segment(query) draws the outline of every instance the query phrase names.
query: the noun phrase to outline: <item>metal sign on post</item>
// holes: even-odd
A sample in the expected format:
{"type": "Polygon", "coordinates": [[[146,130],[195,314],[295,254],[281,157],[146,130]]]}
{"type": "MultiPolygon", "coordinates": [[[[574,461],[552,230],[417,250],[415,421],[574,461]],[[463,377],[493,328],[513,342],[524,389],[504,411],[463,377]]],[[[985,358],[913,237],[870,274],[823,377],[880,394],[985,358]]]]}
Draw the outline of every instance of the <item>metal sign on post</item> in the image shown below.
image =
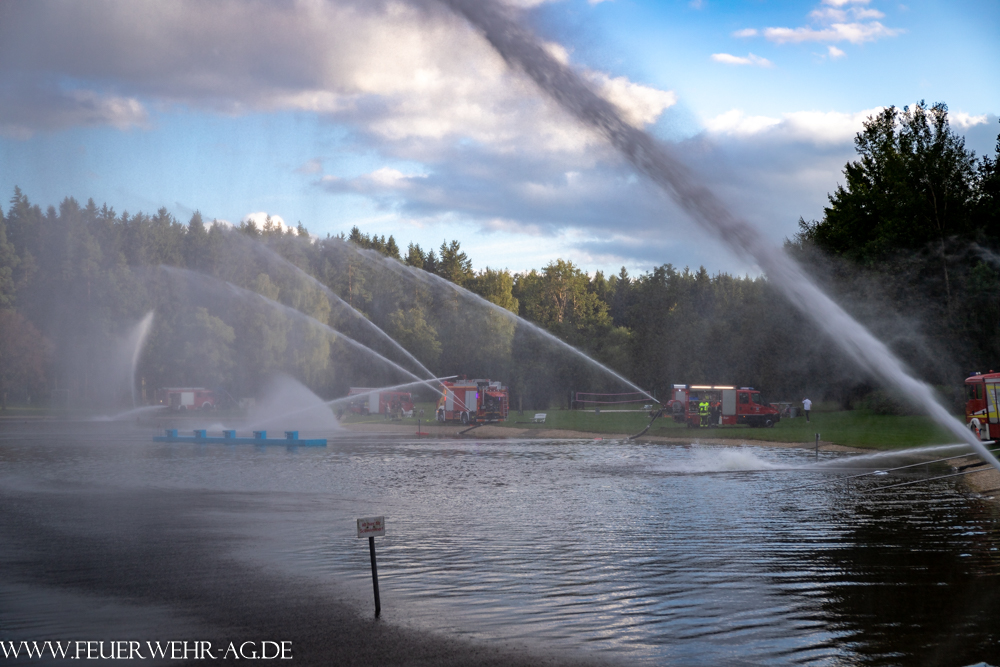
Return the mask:
{"type": "Polygon", "coordinates": [[[375,607],[375,616],[379,618],[380,612],[380,601],[377,571],[375,546],[374,537],[385,535],[385,525],[384,516],[364,518],[357,519],[357,538],[368,537],[369,543],[375,607]]]}

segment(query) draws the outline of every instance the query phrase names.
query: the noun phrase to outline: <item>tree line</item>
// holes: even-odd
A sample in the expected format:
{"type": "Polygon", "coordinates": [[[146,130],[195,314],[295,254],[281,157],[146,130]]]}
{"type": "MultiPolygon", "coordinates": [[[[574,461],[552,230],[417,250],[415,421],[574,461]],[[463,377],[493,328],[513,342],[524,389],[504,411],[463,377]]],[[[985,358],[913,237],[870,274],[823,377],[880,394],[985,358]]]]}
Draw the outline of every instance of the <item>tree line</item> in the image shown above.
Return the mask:
{"type": "MultiPolygon", "coordinates": [[[[572,391],[631,391],[621,380],[589,363],[579,352],[662,398],[673,383],[724,383],[761,387],[771,399],[798,400],[807,392],[852,404],[879,384],[832,355],[827,339],[776,294],[764,277],[738,276],[664,264],[640,275],[591,273],[567,259],[519,274],[490,266],[478,270],[455,239],[429,251],[411,242],[403,254],[395,238],[365,234],[357,228],[318,240],[300,223],[294,230],[268,221],[228,227],[195,214],[183,224],[162,208],[151,216],[68,199],[44,211],[16,187],[6,212],[0,209],[0,396],[17,402],[46,399],[82,405],[124,403],[134,381],[145,389],[147,402],[157,386],[197,385],[223,389],[234,398],[258,394],[275,373],[290,374],[327,399],[345,394],[350,386],[382,386],[407,381],[420,365],[436,375],[487,376],[510,384],[515,405],[530,409],[569,405],[572,391]],[[124,344],[132,327],[151,309],[156,315],[133,381],[124,344]]],[[[799,221],[799,233],[785,244],[846,307],[885,339],[922,377],[938,385],[960,386],[964,371],[1000,368],[1000,180],[996,157],[976,158],[949,126],[944,104],[888,109],[869,119],[855,140],[859,158],[845,166],[845,181],[831,194],[821,221],[799,221]]]]}

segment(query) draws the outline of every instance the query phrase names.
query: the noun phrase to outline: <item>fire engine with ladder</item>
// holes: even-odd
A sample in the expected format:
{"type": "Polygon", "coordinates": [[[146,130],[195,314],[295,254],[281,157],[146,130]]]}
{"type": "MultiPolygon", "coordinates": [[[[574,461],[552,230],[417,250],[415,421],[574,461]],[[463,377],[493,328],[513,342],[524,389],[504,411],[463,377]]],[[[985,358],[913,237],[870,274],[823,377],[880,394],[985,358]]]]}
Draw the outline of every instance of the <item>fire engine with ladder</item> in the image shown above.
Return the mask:
{"type": "Polygon", "coordinates": [[[509,398],[508,389],[499,382],[486,379],[478,379],[470,380],[458,379],[453,381],[441,381],[442,394],[438,401],[436,411],[436,419],[440,422],[456,421],[465,424],[478,424],[490,422],[506,421],[509,410],[509,398]]]}

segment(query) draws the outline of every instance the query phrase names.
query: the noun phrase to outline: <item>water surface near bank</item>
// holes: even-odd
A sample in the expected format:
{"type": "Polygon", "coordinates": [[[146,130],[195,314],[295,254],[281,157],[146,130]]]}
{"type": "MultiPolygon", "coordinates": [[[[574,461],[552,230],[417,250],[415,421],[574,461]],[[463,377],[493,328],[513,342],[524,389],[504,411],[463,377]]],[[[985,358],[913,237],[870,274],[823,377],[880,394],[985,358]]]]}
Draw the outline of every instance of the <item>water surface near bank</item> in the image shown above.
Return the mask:
{"type": "MultiPolygon", "coordinates": [[[[207,631],[217,636],[295,627],[286,620],[334,600],[361,623],[372,608],[367,544],[353,535],[357,516],[386,515],[388,534],[377,541],[384,626],[471,640],[473,646],[523,647],[530,653],[630,664],[945,664],[1000,663],[993,620],[1000,609],[1000,534],[993,506],[965,496],[945,481],[877,492],[882,477],[832,484],[847,455],[783,448],[687,446],[583,440],[424,440],[348,435],[324,449],[151,443],[151,432],[126,425],[6,425],[0,433],[0,530],[4,541],[0,625],[5,637],[126,632],[146,639],[170,627],[175,636],[207,631]],[[83,613],[87,600],[102,600],[101,614],[83,613]],[[832,482],[790,492],[778,489],[821,480],[832,482]]],[[[318,660],[334,639],[317,630],[302,634],[296,646],[318,660]]]]}

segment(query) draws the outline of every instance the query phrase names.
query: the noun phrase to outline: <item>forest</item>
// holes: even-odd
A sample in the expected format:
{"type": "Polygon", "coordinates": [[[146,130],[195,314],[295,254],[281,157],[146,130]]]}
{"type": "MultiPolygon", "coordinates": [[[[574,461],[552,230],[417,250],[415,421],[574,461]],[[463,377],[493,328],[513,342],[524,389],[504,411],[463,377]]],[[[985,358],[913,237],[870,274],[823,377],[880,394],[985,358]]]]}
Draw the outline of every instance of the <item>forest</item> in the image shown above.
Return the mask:
{"type": "MultiPolygon", "coordinates": [[[[163,208],[151,215],[68,198],[44,211],[16,187],[6,211],[0,210],[0,398],[7,403],[89,407],[128,404],[133,380],[121,369],[134,361],[141,402],[153,401],[153,389],[166,386],[202,386],[221,389],[234,399],[257,395],[277,373],[292,376],[325,399],[345,395],[350,386],[385,386],[431,376],[463,375],[499,379],[510,386],[515,408],[569,407],[573,391],[632,392],[618,376],[662,397],[672,383],[726,383],[758,387],[772,400],[800,400],[804,395],[905,411],[880,392],[878,378],[866,377],[833,353],[829,340],[775,293],[764,276],[738,276],[664,264],[640,275],[591,273],[567,259],[522,274],[488,266],[477,269],[456,240],[430,250],[352,229],[317,239],[300,223],[296,229],[250,222],[230,227],[195,215],[181,223],[163,208]],[[154,315],[146,344],[137,359],[128,359],[128,335],[150,310],[154,315]],[[591,364],[576,349],[615,373],[591,364]]],[[[784,245],[833,296],[901,356],[917,375],[948,392],[959,389],[967,371],[1000,369],[1000,177],[996,155],[976,157],[950,127],[945,104],[889,107],[867,121],[855,141],[858,159],[849,162],[819,221],[799,220],[799,232],[784,245]]]]}

